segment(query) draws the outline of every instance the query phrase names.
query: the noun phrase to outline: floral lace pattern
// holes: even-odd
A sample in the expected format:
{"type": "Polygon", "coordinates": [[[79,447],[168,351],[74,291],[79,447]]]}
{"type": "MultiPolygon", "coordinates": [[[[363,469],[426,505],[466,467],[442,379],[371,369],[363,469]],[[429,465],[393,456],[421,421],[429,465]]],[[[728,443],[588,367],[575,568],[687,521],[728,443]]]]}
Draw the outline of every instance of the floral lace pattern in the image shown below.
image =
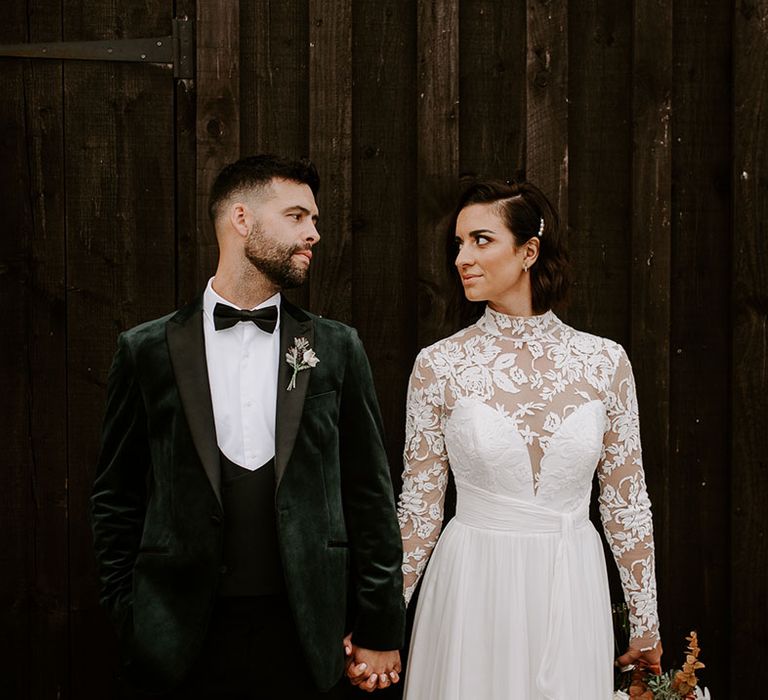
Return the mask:
{"type": "Polygon", "coordinates": [[[625,596],[629,606],[633,647],[651,649],[658,639],[652,520],[642,465],[636,392],[631,367],[623,348],[612,341],[581,332],[562,323],[552,311],[533,317],[510,317],[487,308],[479,322],[421,351],[415,362],[408,390],[403,482],[398,511],[404,549],[403,569],[406,601],[410,599],[439,536],[449,467],[457,479],[490,491],[532,501],[558,511],[571,510],[589,494],[596,469],[600,488],[599,505],[604,531],[620,573],[625,596]]]}

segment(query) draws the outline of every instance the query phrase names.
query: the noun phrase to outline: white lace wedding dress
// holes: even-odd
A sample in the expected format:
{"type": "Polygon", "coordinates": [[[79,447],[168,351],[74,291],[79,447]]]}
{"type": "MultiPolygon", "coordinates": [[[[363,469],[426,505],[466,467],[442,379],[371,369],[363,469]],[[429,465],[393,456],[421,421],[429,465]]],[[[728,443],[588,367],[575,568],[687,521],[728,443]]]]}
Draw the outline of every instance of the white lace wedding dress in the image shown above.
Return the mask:
{"type": "Polygon", "coordinates": [[[608,700],[612,697],[613,635],[605,561],[600,538],[587,517],[592,481],[597,468],[602,524],[619,569],[629,610],[633,645],[648,650],[658,641],[652,522],[642,467],[634,381],[628,359],[618,343],[574,330],[551,313],[523,318],[505,316],[488,308],[477,323],[419,353],[409,385],[403,489],[398,508],[404,548],[405,595],[408,602],[425,567],[409,655],[405,691],[406,700],[608,700]],[[457,513],[439,538],[448,468],[453,472],[457,490],[457,513]]]}

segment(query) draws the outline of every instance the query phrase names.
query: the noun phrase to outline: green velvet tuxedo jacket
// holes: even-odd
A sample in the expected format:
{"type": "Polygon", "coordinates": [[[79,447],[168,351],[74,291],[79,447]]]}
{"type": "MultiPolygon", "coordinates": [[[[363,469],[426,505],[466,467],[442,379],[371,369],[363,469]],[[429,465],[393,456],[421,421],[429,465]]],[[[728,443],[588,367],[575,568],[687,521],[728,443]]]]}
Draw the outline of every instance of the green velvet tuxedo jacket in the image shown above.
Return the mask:
{"type": "MultiPolygon", "coordinates": [[[[139,326],[121,334],[110,374],[102,446],[91,501],[93,533],[102,586],[102,601],[117,624],[124,650],[125,673],[139,686],[163,691],[184,679],[201,648],[221,574],[223,518],[220,489],[220,465],[206,365],[201,299],[174,314],[139,326]]],[[[382,440],[381,421],[368,362],[356,331],[342,324],[306,313],[283,299],[281,307],[275,467],[276,475],[275,512],[287,593],[311,672],[320,690],[328,689],[343,675],[342,638],[351,630],[355,644],[372,649],[396,649],[402,646],[405,627],[401,572],[402,552],[388,467],[382,440]],[[293,372],[284,358],[296,338],[306,338],[320,361],[315,367],[298,372],[295,389],[286,391],[293,372]]]]}

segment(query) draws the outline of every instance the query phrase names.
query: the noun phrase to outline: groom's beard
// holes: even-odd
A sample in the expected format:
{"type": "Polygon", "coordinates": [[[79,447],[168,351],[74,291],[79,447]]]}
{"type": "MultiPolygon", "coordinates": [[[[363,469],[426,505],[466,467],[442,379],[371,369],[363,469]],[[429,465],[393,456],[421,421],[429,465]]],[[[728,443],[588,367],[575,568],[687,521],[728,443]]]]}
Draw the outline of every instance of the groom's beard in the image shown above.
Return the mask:
{"type": "Polygon", "coordinates": [[[289,289],[297,287],[304,283],[309,268],[303,264],[294,260],[292,256],[299,251],[309,248],[309,244],[303,244],[291,246],[283,245],[267,236],[259,224],[254,223],[245,241],[245,254],[250,263],[280,289],[289,289]]]}

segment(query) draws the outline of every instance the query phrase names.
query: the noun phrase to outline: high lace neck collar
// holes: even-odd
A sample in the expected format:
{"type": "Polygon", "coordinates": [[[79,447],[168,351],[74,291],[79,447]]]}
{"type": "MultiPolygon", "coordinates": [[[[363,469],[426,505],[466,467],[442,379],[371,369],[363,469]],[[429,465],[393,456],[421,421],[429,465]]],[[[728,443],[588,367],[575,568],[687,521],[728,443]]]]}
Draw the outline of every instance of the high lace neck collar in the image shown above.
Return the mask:
{"type": "Polygon", "coordinates": [[[559,318],[550,310],[541,315],[525,316],[513,316],[494,311],[487,304],[484,313],[476,324],[484,331],[491,334],[521,341],[540,340],[551,333],[562,324],[559,318]]]}

